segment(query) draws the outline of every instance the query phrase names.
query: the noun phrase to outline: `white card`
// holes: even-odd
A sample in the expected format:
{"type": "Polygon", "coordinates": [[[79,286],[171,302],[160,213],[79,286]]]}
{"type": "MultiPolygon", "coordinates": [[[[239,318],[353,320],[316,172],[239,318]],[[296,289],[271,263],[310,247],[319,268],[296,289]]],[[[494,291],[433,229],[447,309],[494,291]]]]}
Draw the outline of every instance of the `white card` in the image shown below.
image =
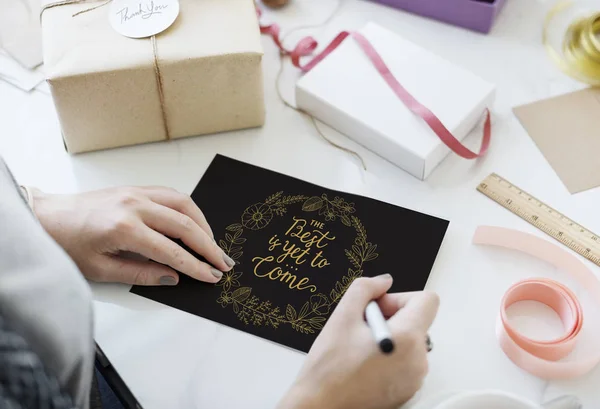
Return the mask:
{"type": "Polygon", "coordinates": [[[45,77],[41,69],[32,70],[26,69],[4,51],[0,50],[0,79],[9,83],[23,90],[28,92],[44,81],[45,77]]]}
{"type": "Polygon", "coordinates": [[[28,26],[23,26],[23,31],[19,37],[13,39],[9,42],[3,43],[2,46],[6,52],[10,55],[25,68],[32,69],[43,63],[41,31],[39,25],[31,24],[28,26]]]}
{"type": "Polygon", "coordinates": [[[34,68],[42,63],[42,42],[39,16],[40,0],[0,0],[0,47],[26,68],[30,69],[34,68]]]}
{"type": "Polygon", "coordinates": [[[35,90],[47,95],[51,95],[50,89],[48,85],[47,81],[43,81],[35,87],[35,90]]]}
{"type": "Polygon", "coordinates": [[[132,38],[143,38],[155,35],[165,30],[175,22],[179,13],[179,0],[113,0],[110,7],[109,18],[111,26],[119,33],[124,36],[132,38]]]}

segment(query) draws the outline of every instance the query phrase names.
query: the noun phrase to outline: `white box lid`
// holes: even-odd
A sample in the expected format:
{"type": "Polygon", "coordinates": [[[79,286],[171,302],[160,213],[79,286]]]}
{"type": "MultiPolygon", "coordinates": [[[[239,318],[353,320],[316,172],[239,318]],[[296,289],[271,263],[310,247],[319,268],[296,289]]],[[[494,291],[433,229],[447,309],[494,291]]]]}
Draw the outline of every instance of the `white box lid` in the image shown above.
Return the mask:
{"type": "MultiPolygon", "coordinates": [[[[340,113],[356,119],[372,130],[374,134],[383,135],[424,160],[442,143],[438,137],[421,118],[412,113],[394,93],[356,42],[349,37],[341,45],[301,79],[296,86],[303,92],[333,107],[340,113]]],[[[454,135],[461,140],[471,129],[464,129],[463,123],[473,116],[475,109],[478,118],[482,113],[482,107],[494,92],[494,85],[458,66],[373,23],[368,23],[360,32],[370,41],[398,81],[420,102],[434,112],[451,132],[463,129],[461,134],[454,135]]]]}

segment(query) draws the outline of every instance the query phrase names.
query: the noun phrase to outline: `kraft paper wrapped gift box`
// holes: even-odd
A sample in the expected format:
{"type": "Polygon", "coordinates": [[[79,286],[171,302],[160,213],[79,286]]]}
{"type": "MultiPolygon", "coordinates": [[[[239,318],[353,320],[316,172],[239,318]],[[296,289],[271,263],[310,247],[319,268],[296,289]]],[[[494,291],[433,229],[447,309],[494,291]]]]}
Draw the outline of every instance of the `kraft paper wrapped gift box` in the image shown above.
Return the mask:
{"type": "Polygon", "coordinates": [[[163,140],[167,139],[167,125],[169,139],[258,126],[264,123],[264,106],[260,34],[253,0],[179,0],[180,12],[174,24],[156,36],[157,58],[163,89],[164,105],[160,99],[151,38],[135,39],[124,37],[112,28],[108,20],[109,6],[103,6],[78,15],[73,15],[103,3],[94,0],[71,4],[44,9],[42,17],[44,59],[49,84],[60,121],[67,150],[74,153],[163,140]],[[164,106],[165,120],[160,106],[164,106]]]}
{"type": "MultiPolygon", "coordinates": [[[[350,36],[340,46],[296,83],[296,102],[299,108],[358,142],[421,180],[425,179],[450,151],[422,119],[411,112],[394,93],[356,42],[350,36]]],[[[494,85],[426,50],[373,23],[368,23],[360,32],[368,39],[384,60],[395,77],[419,102],[432,110],[457,139],[462,140],[475,126],[493,100],[495,91],[494,85]]]]}

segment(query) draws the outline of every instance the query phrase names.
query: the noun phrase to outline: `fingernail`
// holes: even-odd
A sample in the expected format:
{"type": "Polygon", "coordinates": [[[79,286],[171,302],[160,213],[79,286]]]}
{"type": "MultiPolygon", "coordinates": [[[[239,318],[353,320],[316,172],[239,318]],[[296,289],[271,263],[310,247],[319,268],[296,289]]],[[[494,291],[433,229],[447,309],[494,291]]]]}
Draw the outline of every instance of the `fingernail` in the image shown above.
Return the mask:
{"type": "Polygon", "coordinates": [[[162,276],[159,281],[160,285],[169,286],[173,286],[177,285],[177,281],[174,277],[170,276],[162,276]]]}
{"type": "Polygon", "coordinates": [[[386,273],[373,277],[376,278],[382,279],[386,280],[389,280],[393,278],[390,273],[386,273]]]}
{"type": "Polygon", "coordinates": [[[221,279],[223,275],[224,274],[220,271],[214,268],[211,268],[211,272],[216,278],[221,279]]]}
{"type": "Polygon", "coordinates": [[[235,266],[235,261],[230,257],[227,254],[223,253],[223,258],[228,267],[231,267],[235,266]]]}

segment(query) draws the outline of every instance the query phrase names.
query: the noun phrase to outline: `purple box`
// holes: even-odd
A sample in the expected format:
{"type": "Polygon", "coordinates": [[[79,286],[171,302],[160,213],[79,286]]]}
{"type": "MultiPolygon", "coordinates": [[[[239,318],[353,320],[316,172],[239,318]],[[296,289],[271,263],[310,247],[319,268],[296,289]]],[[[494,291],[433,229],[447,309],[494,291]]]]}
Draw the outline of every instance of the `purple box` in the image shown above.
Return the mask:
{"type": "Polygon", "coordinates": [[[488,33],[491,29],[496,17],[506,0],[494,0],[491,2],[472,0],[371,0],[373,1],[417,14],[435,19],[483,33],[488,33]]]}

